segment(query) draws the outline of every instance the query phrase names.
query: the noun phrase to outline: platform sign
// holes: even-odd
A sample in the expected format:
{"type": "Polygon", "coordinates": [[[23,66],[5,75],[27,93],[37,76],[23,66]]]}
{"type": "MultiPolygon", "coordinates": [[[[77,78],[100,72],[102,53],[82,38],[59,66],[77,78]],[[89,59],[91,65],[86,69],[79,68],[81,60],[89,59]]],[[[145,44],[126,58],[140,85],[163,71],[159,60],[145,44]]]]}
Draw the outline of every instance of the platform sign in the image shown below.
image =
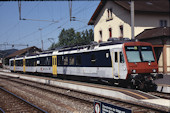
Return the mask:
{"type": "Polygon", "coordinates": [[[125,108],[119,106],[113,105],[99,101],[95,100],[94,103],[94,113],[132,113],[132,110],[125,108]]]}

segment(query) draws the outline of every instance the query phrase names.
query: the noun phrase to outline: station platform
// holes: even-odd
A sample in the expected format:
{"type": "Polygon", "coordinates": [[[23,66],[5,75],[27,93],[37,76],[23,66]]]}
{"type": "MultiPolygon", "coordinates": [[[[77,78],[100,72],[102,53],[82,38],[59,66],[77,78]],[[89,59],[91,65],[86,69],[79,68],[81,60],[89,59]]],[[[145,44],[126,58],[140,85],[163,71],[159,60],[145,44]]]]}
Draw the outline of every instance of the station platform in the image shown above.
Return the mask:
{"type": "Polygon", "coordinates": [[[170,108],[170,100],[160,98],[144,92],[138,90],[126,89],[118,87],[105,86],[97,84],[84,83],[71,81],[65,81],[52,78],[42,77],[38,76],[26,75],[16,73],[4,72],[0,72],[0,75],[15,77],[22,79],[28,80],[41,83],[55,86],[60,87],[66,88],[70,90],[80,91],[85,92],[90,94],[94,94],[97,96],[103,96],[111,98],[116,98],[119,100],[123,100],[135,102],[140,103],[145,103],[149,105],[151,104],[154,105],[158,105],[158,106],[170,108]]]}
{"type": "Polygon", "coordinates": [[[163,77],[163,78],[155,80],[154,82],[158,85],[157,91],[166,93],[170,93],[170,74],[165,74],[163,77]]]}

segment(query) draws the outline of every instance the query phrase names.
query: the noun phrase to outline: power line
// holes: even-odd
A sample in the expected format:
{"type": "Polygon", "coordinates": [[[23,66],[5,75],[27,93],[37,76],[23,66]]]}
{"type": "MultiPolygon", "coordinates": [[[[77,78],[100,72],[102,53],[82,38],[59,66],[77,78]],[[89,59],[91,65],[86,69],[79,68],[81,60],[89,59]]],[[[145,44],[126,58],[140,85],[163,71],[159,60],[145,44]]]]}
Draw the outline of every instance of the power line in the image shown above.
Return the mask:
{"type": "Polygon", "coordinates": [[[4,37],[2,36],[8,33],[6,32],[8,32],[15,28],[20,22],[21,21],[18,22],[13,26],[7,30],[2,34],[1,35],[0,37],[4,37]]]}
{"type": "MultiPolygon", "coordinates": [[[[49,20],[46,20],[34,19],[22,18],[21,15],[21,1],[19,0],[18,2],[19,14],[19,20],[27,20],[34,21],[38,21],[51,22],[55,22],[53,23],[59,22],[57,21],[51,20],[53,21],[49,20]]],[[[38,6],[37,4],[36,6],[38,6]]]]}
{"type": "Polygon", "coordinates": [[[27,46],[28,48],[28,43],[27,45],[23,44],[15,44],[3,43],[4,44],[0,44],[0,46],[5,46],[6,49],[6,46],[11,46],[12,48],[16,46],[27,46]]]}
{"type": "Polygon", "coordinates": [[[40,4],[40,1],[32,8],[31,9],[26,15],[27,16],[40,4]]]}
{"type": "MultiPolygon", "coordinates": [[[[65,23],[61,25],[54,29],[48,33],[44,35],[41,36],[43,37],[48,36],[50,34],[58,30],[59,29],[60,29],[69,22],[67,21],[68,22],[63,22],[65,23]]],[[[31,42],[30,40],[30,43],[35,42],[35,39],[34,38],[31,42]]],[[[36,44],[40,42],[38,41],[36,41],[37,43],[36,44]]],[[[42,27],[42,29],[43,29],[43,28],[42,27]]]]}
{"type": "Polygon", "coordinates": [[[50,20],[43,20],[33,19],[29,19],[23,18],[20,20],[27,20],[34,21],[38,21],[51,22],[58,23],[58,21],[50,20]]]}

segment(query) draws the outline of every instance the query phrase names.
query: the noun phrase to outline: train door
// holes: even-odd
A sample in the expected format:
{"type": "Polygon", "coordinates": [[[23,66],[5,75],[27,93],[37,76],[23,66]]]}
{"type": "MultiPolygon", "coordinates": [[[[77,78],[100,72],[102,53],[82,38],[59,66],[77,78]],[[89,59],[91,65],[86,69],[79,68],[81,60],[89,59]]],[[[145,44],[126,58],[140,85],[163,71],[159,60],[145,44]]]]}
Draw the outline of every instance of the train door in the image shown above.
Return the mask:
{"type": "Polygon", "coordinates": [[[23,71],[25,74],[25,58],[23,58],[23,71]]]}
{"type": "Polygon", "coordinates": [[[126,72],[126,65],[124,59],[124,57],[122,49],[114,49],[112,55],[113,53],[113,60],[112,58],[113,62],[113,74],[115,79],[126,79],[124,77],[126,76],[125,72],[126,74],[125,70],[126,72]]]}
{"type": "Polygon", "coordinates": [[[15,58],[13,63],[14,63],[13,65],[14,67],[14,71],[15,73],[15,58]]]}
{"type": "Polygon", "coordinates": [[[57,56],[52,56],[52,63],[53,71],[53,75],[57,75],[57,56]]]}

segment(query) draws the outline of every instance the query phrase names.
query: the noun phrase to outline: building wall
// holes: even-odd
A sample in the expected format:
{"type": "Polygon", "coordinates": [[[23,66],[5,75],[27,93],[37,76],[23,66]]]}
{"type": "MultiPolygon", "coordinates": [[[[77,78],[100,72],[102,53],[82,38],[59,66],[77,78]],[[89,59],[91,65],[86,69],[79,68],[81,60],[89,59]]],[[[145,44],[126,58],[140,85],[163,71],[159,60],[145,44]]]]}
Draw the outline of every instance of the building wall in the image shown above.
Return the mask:
{"type": "MultiPolygon", "coordinates": [[[[97,42],[100,40],[105,41],[109,38],[109,28],[112,28],[112,37],[121,37],[121,35],[120,26],[123,25],[123,37],[127,38],[131,38],[131,29],[130,22],[131,24],[130,15],[130,11],[125,10],[125,9],[120,6],[116,4],[112,1],[108,1],[105,5],[104,7],[98,16],[94,24],[94,41],[98,41],[97,42]],[[109,21],[107,21],[108,17],[108,12],[107,10],[111,8],[112,10],[112,17],[113,19],[109,21]],[[102,37],[101,39],[100,32],[98,31],[102,31],[102,37]]],[[[148,29],[161,26],[160,25],[160,20],[167,20],[167,23],[169,27],[170,25],[169,16],[166,14],[161,14],[155,13],[157,14],[149,13],[150,14],[142,13],[135,13],[135,36],[142,32],[144,29],[148,29]]]]}
{"type": "Polygon", "coordinates": [[[167,73],[170,73],[170,36],[169,39],[167,41],[166,47],[166,51],[167,55],[166,53],[167,59],[167,73]]]}
{"type": "Polygon", "coordinates": [[[139,13],[135,14],[135,36],[142,32],[146,29],[149,29],[157,27],[161,27],[160,24],[160,20],[166,20],[167,22],[167,26],[170,26],[170,23],[169,16],[166,14],[150,13],[146,14],[148,13],[139,13]]]}
{"type": "Polygon", "coordinates": [[[128,15],[129,15],[129,12],[126,10],[125,10],[121,7],[115,4],[114,5],[112,1],[108,1],[105,5],[98,17],[94,24],[94,41],[95,41],[99,42],[97,41],[101,40],[100,37],[101,39],[99,31],[102,31],[102,41],[107,41],[107,40],[109,37],[109,28],[112,28],[112,37],[120,37],[120,33],[119,26],[122,25],[123,25],[124,29],[128,29],[124,33],[125,36],[129,36],[130,31],[128,31],[130,19],[128,15]],[[113,20],[107,21],[106,21],[108,18],[108,14],[107,10],[108,8],[112,8],[112,12],[115,12],[113,13],[112,14],[113,20]],[[121,20],[126,20],[124,21],[121,20]]]}

